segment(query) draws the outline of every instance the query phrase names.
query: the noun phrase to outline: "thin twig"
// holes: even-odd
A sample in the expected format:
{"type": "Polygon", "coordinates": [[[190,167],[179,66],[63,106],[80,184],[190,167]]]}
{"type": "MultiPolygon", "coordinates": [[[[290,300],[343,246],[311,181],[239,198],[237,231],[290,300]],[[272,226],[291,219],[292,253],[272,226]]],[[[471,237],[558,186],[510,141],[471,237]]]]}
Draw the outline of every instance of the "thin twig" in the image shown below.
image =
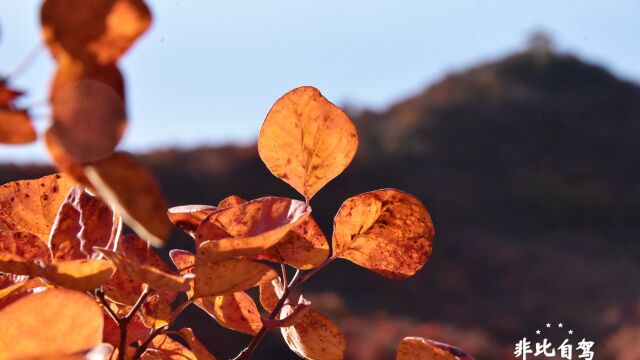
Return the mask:
{"type": "Polygon", "coordinates": [[[34,62],[41,51],[44,48],[42,42],[39,42],[28,54],[25,58],[7,77],[7,78],[12,80],[18,77],[27,70],[30,65],[34,62]]]}
{"type": "Polygon", "coordinates": [[[95,291],[96,296],[100,302],[103,307],[113,320],[118,324],[120,323],[120,320],[118,316],[111,308],[105,298],[105,294],[103,290],[100,288],[95,291]]]}
{"type": "Polygon", "coordinates": [[[153,330],[148,337],[136,350],[133,357],[134,360],[140,359],[143,353],[144,353],[155,337],[164,333],[168,330],[169,325],[164,325],[153,330]]]}
{"type": "Polygon", "coordinates": [[[283,262],[281,265],[281,270],[283,282],[283,286],[286,288],[288,285],[287,273],[286,268],[286,266],[283,262]]]}

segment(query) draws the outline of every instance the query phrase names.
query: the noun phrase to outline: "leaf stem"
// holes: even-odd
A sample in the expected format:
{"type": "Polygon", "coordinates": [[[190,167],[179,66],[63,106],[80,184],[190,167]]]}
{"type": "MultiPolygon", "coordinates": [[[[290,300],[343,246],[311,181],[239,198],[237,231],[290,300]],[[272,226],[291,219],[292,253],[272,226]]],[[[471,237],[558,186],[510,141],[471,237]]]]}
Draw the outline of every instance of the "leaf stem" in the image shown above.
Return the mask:
{"type": "MultiPolygon", "coordinates": [[[[315,274],[334,260],[336,258],[332,256],[328,258],[316,267],[304,273],[304,274],[298,269],[288,285],[286,286],[283,294],[279,301],[270,314],[268,319],[273,320],[278,315],[290,295],[298,286],[306,281],[315,274]]],[[[268,331],[270,329],[263,325],[259,331],[252,339],[248,346],[239,353],[233,360],[245,360],[249,359],[268,331]]]]}
{"type": "Polygon", "coordinates": [[[169,325],[164,325],[162,326],[157,328],[153,330],[144,342],[137,348],[135,353],[132,359],[136,360],[141,358],[142,354],[144,353],[155,337],[164,333],[168,330],[169,325]]]}

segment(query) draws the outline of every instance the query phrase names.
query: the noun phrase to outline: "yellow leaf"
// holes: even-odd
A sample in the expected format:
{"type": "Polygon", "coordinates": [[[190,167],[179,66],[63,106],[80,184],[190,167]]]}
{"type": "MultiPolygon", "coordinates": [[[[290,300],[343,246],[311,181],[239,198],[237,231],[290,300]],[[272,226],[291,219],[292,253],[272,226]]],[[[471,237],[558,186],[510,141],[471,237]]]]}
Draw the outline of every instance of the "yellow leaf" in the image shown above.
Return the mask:
{"type": "Polygon", "coordinates": [[[402,340],[397,349],[396,360],[473,360],[473,358],[460,350],[449,345],[426,339],[418,337],[407,337],[402,340]]]}
{"type": "Polygon", "coordinates": [[[102,310],[95,301],[85,294],[75,291],[64,289],[52,289],[43,292],[27,296],[11,304],[0,311],[0,359],[35,358],[58,354],[72,354],[88,350],[101,343],[102,338],[103,316],[102,310]]]}
{"type": "Polygon", "coordinates": [[[288,183],[307,199],[311,199],[320,189],[344,170],[352,160],[358,147],[358,136],[354,125],[345,112],[330,102],[315,88],[306,86],[294,89],[278,99],[269,112],[262,126],[258,141],[259,155],[272,174],[288,183]]]}
{"type": "Polygon", "coordinates": [[[424,206],[412,196],[394,189],[384,189],[361,194],[348,199],[343,204],[334,219],[333,247],[335,256],[342,257],[391,279],[401,279],[411,276],[421,268],[431,255],[434,229],[430,216],[424,206]]]}
{"type": "MultiPolygon", "coordinates": [[[[343,334],[337,326],[322,314],[312,309],[308,309],[297,323],[290,327],[281,328],[282,335],[290,349],[303,358],[313,360],[338,360],[343,359],[345,348],[345,340],[343,334]]],[[[285,317],[289,315],[294,311],[293,307],[289,306],[284,308],[280,316],[285,317]]]]}
{"type": "Polygon", "coordinates": [[[83,291],[93,290],[102,285],[111,277],[115,270],[115,266],[111,262],[102,260],[83,259],[79,260],[73,260],[54,263],[45,266],[39,276],[63,287],[83,291]]]}
{"type": "Polygon", "coordinates": [[[230,294],[236,292],[245,290],[277,277],[277,273],[272,269],[266,265],[249,260],[241,259],[230,259],[217,263],[196,265],[193,269],[193,274],[195,274],[194,287],[194,297],[197,298],[230,294]]]}
{"type": "Polygon", "coordinates": [[[196,233],[196,242],[200,244],[197,254],[198,263],[215,262],[239,256],[254,256],[279,242],[290,230],[310,214],[311,208],[302,201],[276,197],[264,197],[233,207],[220,209],[209,214],[198,227],[196,233]]]}

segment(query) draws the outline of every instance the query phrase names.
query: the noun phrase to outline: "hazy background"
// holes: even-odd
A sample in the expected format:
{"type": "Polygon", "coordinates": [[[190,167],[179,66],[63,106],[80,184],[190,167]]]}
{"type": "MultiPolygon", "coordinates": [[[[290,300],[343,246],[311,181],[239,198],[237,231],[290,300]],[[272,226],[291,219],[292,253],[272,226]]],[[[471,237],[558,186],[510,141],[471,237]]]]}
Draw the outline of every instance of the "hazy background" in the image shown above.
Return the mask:
{"type": "MultiPolygon", "coordinates": [[[[298,85],[313,84],[335,103],[381,109],[437,80],[451,70],[462,69],[479,61],[499,57],[522,47],[529,34],[537,30],[544,30],[551,34],[560,49],[569,50],[606,66],[616,74],[640,81],[640,0],[593,1],[575,0],[510,1],[506,0],[441,1],[435,0],[396,1],[328,0],[291,1],[188,1],[160,0],[148,2],[155,16],[152,28],[124,59],[121,67],[127,79],[128,103],[131,123],[121,146],[126,149],[143,150],[170,145],[188,147],[197,144],[217,144],[229,142],[252,143],[268,109],[279,96],[298,85]]],[[[40,41],[38,9],[40,0],[0,0],[0,75],[10,74],[40,41]]],[[[39,103],[46,98],[48,81],[53,71],[51,56],[44,50],[28,70],[15,79],[14,85],[29,91],[25,104],[39,103]]],[[[40,144],[18,147],[0,147],[0,161],[44,160],[48,157],[40,144]]],[[[41,105],[33,112],[45,123],[47,108],[41,105]]]]}
{"type": "MultiPolygon", "coordinates": [[[[137,152],[156,175],[171,205],[198,203],[215,204],[229,193],[252,199],[266,194],[298,197],[286,184],[272,176],[258,158],[255,141],[261,122],[273,102],[287,91],[302,84],[317,86],[330,100],[346,106],[358,128],[361,147],[351,166],[313,198],[314,215],[329,237],[333,216],[345,198],[377,188],[395,187],[413,194],[427,205],[436,227],[433,257],[413,279],[392,282],[345,261],[335,262],[303,286],[305,295],[344,330],[348,347],[347,359],[384,360],[393,358],[396,345],[405,335],[423,336],[460,345],[479,359],[513,359],[513,344],[523,337],[578,341],[583,338],[596,341],[596,359],[638,360],[640,352],[640,127],[640,1],[396,1],[392,2],[332,1],[205,2],[151,1],[155,25],[124,59],[130,127],[122,147],[137,152]],[[563,323],[575,333],[571,337],[557,328],[535,335],[545,323],[563,323]],[[549,34],[530,44],[529,37],[541,29],[549,34]]],[[[38,1],[0,1],[0,72],[9,74],[38,43],[38,1]]],[[[0,147],[0,183],[39,176],[55,171],[47,165],[27,165],[47,160],[42,143],[23,147],[0,147]]],[[[180,317],[177,326],[191,326],[219,358],[229,358],[249,342],[248,337],[223,330],[197,308],[180,317]]],[[[29,68],[12,83],[32,93],[23,104],[36,104],[33,112],[41,127],[47,123],[46,89],[52,69],[49,55],[44,50],[29,68]]],[[[274,330],[257,354],[256,359],[296,359],[274,330]]],[[[175,230],[168,247],[192,248],[192,239],[175,230]]]]}

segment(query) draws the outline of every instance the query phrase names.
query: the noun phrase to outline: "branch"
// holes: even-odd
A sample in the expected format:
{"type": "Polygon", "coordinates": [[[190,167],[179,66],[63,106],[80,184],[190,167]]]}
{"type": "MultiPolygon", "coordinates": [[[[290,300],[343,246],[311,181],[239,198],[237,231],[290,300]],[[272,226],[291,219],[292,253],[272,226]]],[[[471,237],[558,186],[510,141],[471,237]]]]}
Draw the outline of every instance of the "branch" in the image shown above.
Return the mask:
{"type": "Polygon", "coordinates": [[[137,348],[135,353],[132,359],[136,360],[141,358],[142,354],[144,353],[151,343],[155,337],[162,334],[168,330],[169,325],[165,325],[160,327],[153,330],[145,341],[137,348]]]}

